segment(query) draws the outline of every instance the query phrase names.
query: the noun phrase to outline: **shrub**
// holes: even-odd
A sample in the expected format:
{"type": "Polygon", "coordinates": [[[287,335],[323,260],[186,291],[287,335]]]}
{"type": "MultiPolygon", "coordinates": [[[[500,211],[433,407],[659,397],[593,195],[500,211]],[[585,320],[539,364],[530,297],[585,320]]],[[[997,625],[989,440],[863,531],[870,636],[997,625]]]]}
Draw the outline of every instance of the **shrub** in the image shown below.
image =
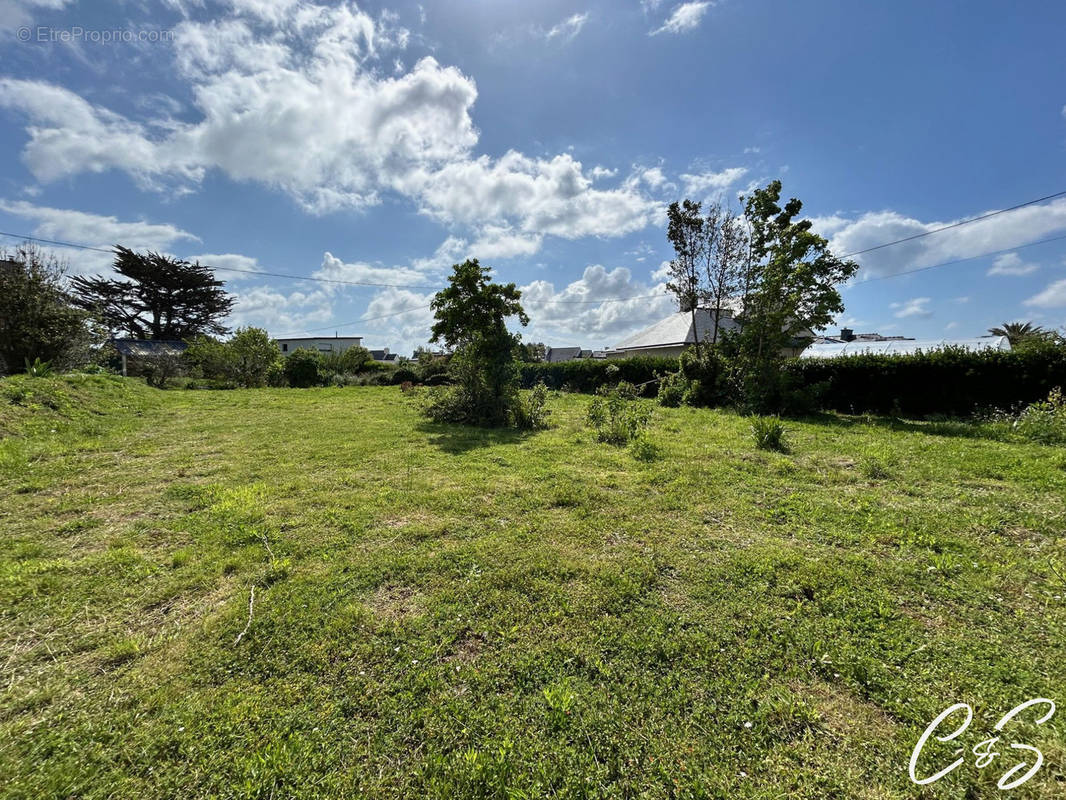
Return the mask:
{"type": "Polygon", "coordinates": [[[310,349],[300,348],[291,352],[285,360],[284,367],[284,374],[289,385],[298,388],[304,388],[319,385],[321,381],[321,357],[318,352],[310,349]]]}
{"type": "Polygon", "coordinates": [[[1013,425],[1014,430],[1020,435],[1028,440],[1044,444],[1066,444],[1066,400],[1060,388],[1054,388],[1045,400],[1032,403],[1019,414],[1013,425]]]}
{"type": "Polygon", "coordinates": [[[269,371],[272,365],[278,361],[280,356],[276,345],[264,329],[250,327],[238,328],[232,339],[225,344],[231,355],[231,372],[229,377],[241,387],[260,387],[266,385],[269,371]]]}
{"type": "Polygon", "coordinates": [[[587,425],[595,430],[599,441],[615,444],[625,444],[637,438],[648,427],[651,417],[651,409],[639,401],[636,389],[632,384],[624,381],[613,388],[602,387],[589,406],[586,417],[587,425]]]}
{"type": "Polygon", "coordinates": [[[667,373],[660,378],[657,399],[661,406],[678,408],[683,402],[690,383],[679,371],[675,373],[667,373]]]}
{"type": "Polygon", "coordinates": [[[41,360],[40,358],[35,358],[32,364],[27,357],[25,360],[25,370],[26,374],[32,377],[50,377],[54,374],[50,362],[41,360]]]}
{"type": "Polygon", "coordinates": [[[662,373],[673,373],[678,371],[678,359],[663,357],[633,357],[614,359],[583,359],[553,363],[524,363],[519,366],[519,379],[522,387],[528,389],[542,382],[550,389],[594,394],[599,388],[623,381],[636,385],[646,384],[640,392],[646,396],[654,396],[657,388],[653,382],[662,373]]]}
{"type": "Polygon", "coordinates": [[[547,406],[549,398],[549,389],[541,382],[531,389],[525,397],[521,398],[515,409],[515,426],[522,429],[533,430],[545,429],[549,427],[548,419],[550,412],[547,406]]]}
{"type": "Polygon", "coordinates": [[[90,327],[87,314],[75,307],[64,286],[65,263],[33,245],[28,244],[17,247],[13,253],[0,248],[0,374],[21,370],[24,365],[38,359],[61,371],[70,369],[89,360],[91,344],[98,339],[90,327]]]}
{"type": "Polygon", "coordinates": [[[1041,400],[1056,386],[1066,386],[1066,348],[1053,342],[1038,342],[1014,351],[991,351],[970,352],[955,348],[947,348],[909,355],[857,355],[826,359],[793,359],[785,363],[783,371],[793,378],[795,387],[822,387],[819,407],[850,413],[892,413],[894,409],[903,415],[918,416],[936,414],[963,416],[990,409],[1011,409],[1041,400]]]}
{"type": "Polygon", "coordinates": [[[785,429],[780,419],[775,416],[752,416],[751,421],[751,433],[757,449],[784,452],[788,449],[784,437],[785,429]]]}
{"type": "Polygon", "coordinates": [[[418,383],[418,375],[412,370],[405,367],[400,367],[393,372],[391,376],[391,381],[393,384],[414,383],[418,383]]]}

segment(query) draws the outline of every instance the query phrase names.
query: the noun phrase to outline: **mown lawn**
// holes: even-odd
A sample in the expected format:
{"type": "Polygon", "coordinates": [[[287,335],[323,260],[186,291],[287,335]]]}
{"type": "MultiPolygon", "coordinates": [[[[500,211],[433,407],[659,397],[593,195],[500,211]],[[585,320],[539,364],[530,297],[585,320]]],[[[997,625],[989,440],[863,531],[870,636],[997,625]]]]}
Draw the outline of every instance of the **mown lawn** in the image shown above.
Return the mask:
{"type": "Polygon", "coordinates": [[[790,423],[790,454],[755,451],[744,418],[717,411],[656,409],[651,435],[660,455],[650,462],[594,440],[582,423],[589,397],[563,394],[553,401],[554,428],[529,435],[427,425],[398,388],[159,393],[119,378],[0,380],[0,796],[34,798],[539,797],[1066,797],[1066,708],[1044,725],[1011,723],[990,766],[979,770],[970,752],[1008,709],[1035,696],[1066,702],[1066,449],[967,437],[968,427],[837,417],[790,423]],[[906,766],[916,739],[939,712],[958,701],[975,707],[974,723],[956,742],[929,744],[919,767],[928,776],[966,747],[966,764],[923,790],[909,782],[906,766]],[[1035,779],[1005,794],[994,783],[1025,756],[1011,741],[1038,746],[1047,760],[1035,779]]]}

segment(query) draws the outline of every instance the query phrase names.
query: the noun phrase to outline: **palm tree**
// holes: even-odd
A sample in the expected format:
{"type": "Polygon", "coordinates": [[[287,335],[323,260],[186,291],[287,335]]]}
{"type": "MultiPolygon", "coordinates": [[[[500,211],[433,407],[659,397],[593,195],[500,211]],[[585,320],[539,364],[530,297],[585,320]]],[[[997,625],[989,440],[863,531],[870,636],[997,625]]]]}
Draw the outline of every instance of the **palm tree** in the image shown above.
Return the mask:
{"type": "Polygon", "coordinates": [[[989,331],[992,335],[999,336],[1006,336],[1012,348],[1025,340],[1044,337],[1047,334],[1041,326],[1035,326],[1030,322],[1014,322],[1012,323],[1004,323],[1002,326],[990,328],[989,331]]]}

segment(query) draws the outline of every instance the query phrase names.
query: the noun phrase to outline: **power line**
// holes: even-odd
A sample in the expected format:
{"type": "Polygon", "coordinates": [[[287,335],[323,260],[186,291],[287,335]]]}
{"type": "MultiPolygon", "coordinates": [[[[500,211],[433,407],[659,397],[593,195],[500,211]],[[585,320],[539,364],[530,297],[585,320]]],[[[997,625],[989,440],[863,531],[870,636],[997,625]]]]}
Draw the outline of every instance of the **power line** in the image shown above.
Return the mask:
{"type": "Polygon", "coordinates": [[[908,242],[944,231],[986,219],[1008,212],[1066,195],[1066,190],[1062,191],[979,216],[942,226],[931,230],[842,255],[842,259],[871,252],[898,244],[908,242]]]}
{"type": "Polygon", "coordinates": [[[1066,239],[1066,235],[1061,235],[1017,246],[966,257],[905,271],[867,278],[855,286],[860,286],[864,283],[918,273],[979,259],[1011,252],[1018,250],[1054,242],[1066,239]]]}

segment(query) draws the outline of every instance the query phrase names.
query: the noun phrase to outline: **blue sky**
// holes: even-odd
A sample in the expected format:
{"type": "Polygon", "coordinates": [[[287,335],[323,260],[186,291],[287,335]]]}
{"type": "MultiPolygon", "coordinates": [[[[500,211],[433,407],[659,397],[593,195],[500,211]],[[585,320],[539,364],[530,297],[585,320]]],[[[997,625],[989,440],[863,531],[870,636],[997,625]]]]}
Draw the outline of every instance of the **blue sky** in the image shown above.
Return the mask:
{"type": "MultiPolygon", "coordinates": [[[[934,3],[772,2],[765,0],[516,3],[497,0],[342,4],[271,0],[92,3],[75,0],[0,0],[0,230],[107,247],[115,242],[229,267],[393,286],[358,287],[222,271],[239,300],[231,324],[263,325],[274,335],[339,331],[404,353],[426,340],[430,318],[425,306],[453,263],[473,254],[522,287],[532,323],[524,338],[556,345],[609,346],[672,311],[660,268],[671,253],[664,234],[664,205],[681,197],[727,199],[778,176],[840,253],[851,252],[1066,189],[1065,5],[1058,3],[934,3]]],[[[1066,240],[1033,245],[1066,234],[1066,197],[858,257],[863,269],[844,293],[843,325],[925,338],[976,336],[995,323],[1027,319],[1052,328],[1066,324],[1066,240]],[[907,275],[901,272],[965,258],[962,263],[907,275]]],[[[72,272],[107,271],[105,254],[65,249],[72,272]]]]}

